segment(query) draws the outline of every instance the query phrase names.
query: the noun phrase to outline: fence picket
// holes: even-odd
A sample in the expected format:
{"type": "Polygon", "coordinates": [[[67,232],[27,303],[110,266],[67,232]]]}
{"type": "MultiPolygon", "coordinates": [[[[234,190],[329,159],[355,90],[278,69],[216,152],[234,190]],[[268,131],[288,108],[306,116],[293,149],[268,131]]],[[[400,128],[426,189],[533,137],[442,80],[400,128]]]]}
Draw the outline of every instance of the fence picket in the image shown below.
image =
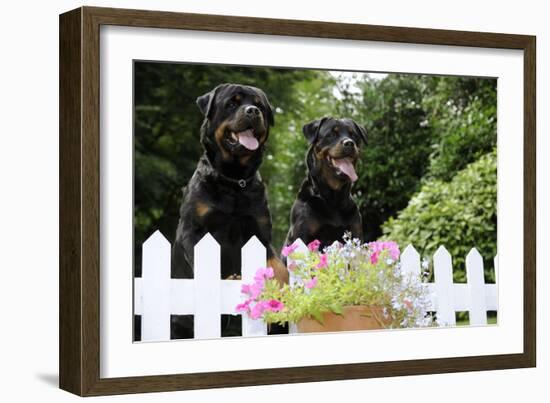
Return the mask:
{"type": "Polygon", "coordinates": [[[434,255],[434,274],[436,299],[437,303],[436,305],[437,319],[440,325],[448,326],[452,326],[456,325],[456,320],[454,306],[453,274],[452,267],[452,260],[451,256],[444,246],[440,246],[434,255]]]}
{"type": "Polygon", "coordinates": [[[401,258],[401,271],[405,276],[412,275],[420,276],[421,272],[420,271],[420,256],[413,246],[409,244],[402,253],[401,258]]]}
{"type": "Polygon", "coordinates": [[[466,272],[469,291],[469,300],[470,304],[469,309],[469,321],[470,325],[487,325],[486,290],[484,276],[483,260],[476,248],[472,248],[466,257],[466,272]]]}
{"type": "MultiPolygon", "coordinates": [[[[293,244],[297,245],[296,251],[305,253],[307,251],[307,247],[304,242],[300,239],[296,239],[293,244]]],[[[293,272],[291,270],[289,273],[289,284],[290,286],[294,286],[296,284],[297,280],[293,272]]],[[[289,334],[293,334],[297,333],[297,325],[294,323],[290,323],[288,324],[289,328],[289,334]]],[[[291,258],[287,258],[287,267],[292,263],[292,259],[291,258]]]]}
{"type": "Polygon", "coordinates": [[[220,279],[221,273],[220,247],[216,240],[208,233],[195,245],[194,252],[194,279],[195,291],[194,295],[195,299],[194,334],[195,338],[216,338],[221,336],[221,281],[220,279]]]}
{"type": "Polygon", "coordinates": [[[141,336],[143,341],[160,340],[170,340],[170,268],[171,246],[167,239],[157,230],[142,244],[142,282],[141,286],[142,298],[142,329],[141,336]]]}
{"type": "MultiPolygon", "coordinates": [[[[242,283],[249,284],[254,282],[254,276],[258,268],[266,266],[266,249],[256,236],[252,236],[249,240],[243,247],[241,251],[241,256],[242,266],[241,271],[242,283]]],[[[267,325],[261,320],[254,320],[246,315],[242,315],[242,336],[260,336],[267,335],[267,325]]]]}

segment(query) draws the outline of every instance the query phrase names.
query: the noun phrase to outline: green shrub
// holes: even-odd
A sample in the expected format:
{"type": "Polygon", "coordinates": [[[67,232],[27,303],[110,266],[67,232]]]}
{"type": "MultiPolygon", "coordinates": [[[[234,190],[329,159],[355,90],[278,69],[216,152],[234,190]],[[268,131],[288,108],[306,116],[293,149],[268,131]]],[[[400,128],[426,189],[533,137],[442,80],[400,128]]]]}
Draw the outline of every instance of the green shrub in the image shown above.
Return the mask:
{"type": "Polygon", "coordinates": [[[471,247],[476,247],[485,260],[485,272],[487,280],[494,282],[493,259],[497,251],[496,239],[497,235],[497,186],[497,168],[496,149],[457,173],[449,183],[434,178],[426,182],[421,189],[410,201],[407,207],[398,214],[397,218],[390,218],[383,226],[383,238],[396,241],[402,249],[411,243],[423,257],[431,257],[440,245],[444,245],[453,257],[454,275],[456,281],[465,281],[465,258],[471,247]]]}

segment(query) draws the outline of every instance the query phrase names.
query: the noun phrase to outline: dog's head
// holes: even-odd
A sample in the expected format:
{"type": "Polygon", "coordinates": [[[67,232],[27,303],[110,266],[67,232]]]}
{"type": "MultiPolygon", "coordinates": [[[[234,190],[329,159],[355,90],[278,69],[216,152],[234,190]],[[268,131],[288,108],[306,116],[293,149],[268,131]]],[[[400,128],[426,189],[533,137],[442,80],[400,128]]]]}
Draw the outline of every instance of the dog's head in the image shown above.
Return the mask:
{"type": "Polygon", "coordinates": [[[234,160],[247,161],[256,153],[261,152],[269,134],[269,127],[274,124],[273,111],[265,93],[261,89],[250,86],[235,84],[221,84],[209,92],[197,98],[197,104],[204,116],[201,137],[201,141],[206,150],[224,161],[234,160]]]}
{"type": "Polygon", "coordinates": [[[360,125],[351,119],[339,119],[328,117],[324,117],[303,126],[303,133],[310,145],[307,160],[308,169],[312,175],[320,175],[331,188],[338,189],[347,183],[355,182],[358,178],[356,172],[355,166],[360,154],[360,146],[367,141],[366,130],[360,125]]]}

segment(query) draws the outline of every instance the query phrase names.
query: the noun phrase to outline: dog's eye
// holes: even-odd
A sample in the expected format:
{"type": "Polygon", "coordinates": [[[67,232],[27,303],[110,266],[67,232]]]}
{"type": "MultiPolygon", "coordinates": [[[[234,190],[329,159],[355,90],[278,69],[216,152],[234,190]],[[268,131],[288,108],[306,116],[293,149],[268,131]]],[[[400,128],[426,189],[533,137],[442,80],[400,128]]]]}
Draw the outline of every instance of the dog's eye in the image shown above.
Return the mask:
{"type": "Polygon", "coordinates": [[[238,103],[236,101],[232,100],[230,101],[226,104],[226,108],[231,109],[235,109],[238,105],[238,103]]]}

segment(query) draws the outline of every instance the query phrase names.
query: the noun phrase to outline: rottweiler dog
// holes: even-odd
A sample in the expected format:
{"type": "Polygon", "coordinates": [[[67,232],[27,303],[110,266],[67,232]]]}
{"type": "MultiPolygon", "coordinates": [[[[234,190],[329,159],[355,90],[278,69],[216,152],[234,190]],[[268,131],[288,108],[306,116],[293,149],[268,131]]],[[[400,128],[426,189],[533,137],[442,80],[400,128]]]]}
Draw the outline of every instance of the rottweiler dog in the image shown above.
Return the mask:
{"type": "Polygon", "coordinates": [[[361,215],[350,193],[352,184],[358,179],[355,166],[360,154],[361,145],[367,141],[366,130],[354,121],[350,119],[340,119],[329,117],[324,117],[303,126],[303,133],[310,145],[306,156],[307,176],[302,184],[292,208],[290,218],[290,227],[285,244],[290,244],[299,237],[307,244],[316,239],[321,242],[321,248],[329,245],[337,240],[341,240],[346,231],[350,231],[354,237],[361,239],[363,235],[361,215]]]}
{"type": "Polygon", "coordinates": [[[258,171],[261,164],[270,126],[274,124],[273,110],[266,95],[261,89],[245,85],[233,84],[221,84],[209,92],[197,98],[197,104],[204,117],[200,132],[200,139],[204,152],[188,184],[184,187],[179,219],[172,251],[172,276],[176,278],[193,278],[194,257],[193,253],[195,244],[207,233],[211,234],[221,246],[221,278],[239,277],[241,268],[241,248],[254,234],[267,248],[268,266],[273,267],[277,279],[282,283],[288,282],[288,272],[271,245],[272,223],[264,186],[258,171]]]}

